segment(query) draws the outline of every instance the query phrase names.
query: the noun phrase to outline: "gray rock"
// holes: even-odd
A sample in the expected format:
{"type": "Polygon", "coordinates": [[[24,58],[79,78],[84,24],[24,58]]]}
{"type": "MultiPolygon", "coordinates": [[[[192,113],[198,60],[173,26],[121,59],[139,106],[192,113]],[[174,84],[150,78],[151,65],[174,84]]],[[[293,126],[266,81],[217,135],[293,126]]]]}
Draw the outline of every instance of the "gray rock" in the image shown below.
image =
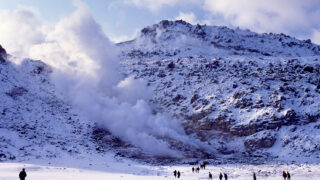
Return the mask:
{"type": "Polygon", "coordinates": [[[276,133],[272,131],[264,130],[266,131],[261,131],[252,135],[247,137],[244,142],[245,148],[250,151],[254,151],[258,149],[267,148],[269,148],[273,146],[276,141],[276,133]]]}
{"type": "Polygon", "coordinates": [[[5,63],[6,62],[7,54],[5,49],[0,45],[0,63],[5,63]]]}

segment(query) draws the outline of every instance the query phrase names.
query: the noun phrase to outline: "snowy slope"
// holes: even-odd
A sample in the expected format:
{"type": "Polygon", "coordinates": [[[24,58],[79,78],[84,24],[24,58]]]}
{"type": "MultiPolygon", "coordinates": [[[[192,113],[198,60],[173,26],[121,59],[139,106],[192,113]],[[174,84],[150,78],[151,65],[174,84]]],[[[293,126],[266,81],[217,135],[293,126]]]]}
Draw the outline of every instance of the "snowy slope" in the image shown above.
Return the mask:
{"type": "Polygon", "coordinates": [[[99,128],[95,122],[86,118],[69,102],[57,93],[56,88],[49,76],[53,70],[43,62],[26,59],[19,65],[13,64],[13,57],[7,58],[4,50],[0,50],[0,140],[0,161],[28,162],[44,166],[48,164],[80,168],[97,168],[107,166],[106,160],[121,164],[124,157],[156,164],[169,164],[174,162],[187,163],[196,163],[200,160],[208,159],[211,164],[234,163],[297,162],[319,163],[320,155],[320,133],[319,108],[320,78],[319,46],[307,41],[301,41],[283,34],[258,34],[245,30],[211,26],[194,26],[182,21],[161,21],[160,23],[143,29],[135,40],[118,44],[121,51],[121,72],[126,76],[132,75],[147,81],[149,87],[154,91],[150,103],[156,112],[162,112],[180,120],[187,136],[202,145],[195,146],[170,138],[160,138],[167,141],[171,148],[181,153],[179,157],[154,156],[137,147],[114,136],[106,129],[99,128]]]}
{"type": "MultiPolygon", "coordinates": [[[[60,162],[65,167],[69,162],[62,159],[69,159],[67,158],[80,159],[85,166],[93,165],[96,163],[104,164],[105,156],[110,156],[116,159],[126,157],[152,163],[168,163],[176,161],[175,157],[167,158],[157,157],[115,136],[109,131],[96,124],[95,120],[89,119],[76,108],[72,107],[71,103],[58,93],[56,88],[51,79],[52,68],[42,62],[29,59],[25,59],[18,65],[12,62],[15,61],[20,62],[11,56],[9,59],[4,58],[0,65],[0,124],[0,161],[31,162],[35,161],[47,164],[56,164],[60,162]]],[[[201,157],[201,152],[185,152],[190,157],[199,155],[201,157]]],[[[185,149],[192,146],[185,147],[181,144],[174,149],[185,149]]],[[[71,168],[75,164],[70,161],[71,168]]]]}
{"type": "Polygon", "coordinates": [[[50,82],[49,75],[52,69],[40,61],[36,61],[25,59],[21,65],[16,65],[9,61],[0,64],[0,75],[1,83],[0,93],[1,97],[0,110],[1,111],[0,118],[1,122],[0,127],[1,160],[26,160],[34,158],[56,158],[60,157],[64,154],[75,154],[80,153],[78,149],[84,149],[92,146],[85,137],[91,135],[90,123],[80,122],[78,115],[72,112],[70,105],[55,95],[55,86],[50,82]]]}
{"type": "Polygon", "coordinates": [[[96,159],[102,159],[106,151],[111,149],[113,153],[125,153],[116,149],[121,149],[121,145],[126,145],[122,141],[113,136],[105,129],[103,139],[98,135],[101,131],[93,121],[86,118],[57,92],[55,86],[51,81],[52,68],[42,62],[29,59],[25,59],[18,65],[11,61],[19,61],[12,57],[0,63],[0,140],[0,161],[27,161],[40,160],[47,163],[54,161],[58,162],[62,159],[72,157],[76,159],[86,159],[83,163],[88,165],[96,159]]]}
{"type": "Polygon", "coordinates": [[[117,45],[122,48],[122,64],[124,68],[123,72],[127,74],[134,74],[137,78],[147,79],[149,84],[154,90],[153,102],[160,104],[163,111],[168,111],[171,115],[180,119],[183,123],[186,133],[214,146],[224,158],[236,159],[243,161],[247,156],[262,160],[282,159],[286,160],[319,162],[320,152],[319,122],[320,96],[320,79],[319,46],[311,43],[309,40],[301,41],[283,34],[259,34],[245,30],[211,26],[191,25],[183,21],[164,21],[143,29],[137,39],[117,45]]]}

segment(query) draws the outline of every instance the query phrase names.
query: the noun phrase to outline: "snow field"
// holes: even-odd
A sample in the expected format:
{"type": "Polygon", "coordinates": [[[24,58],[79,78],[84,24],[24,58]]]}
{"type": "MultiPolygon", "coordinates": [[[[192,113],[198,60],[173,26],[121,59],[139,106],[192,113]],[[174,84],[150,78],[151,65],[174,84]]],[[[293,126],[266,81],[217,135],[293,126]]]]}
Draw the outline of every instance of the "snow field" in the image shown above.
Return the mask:
{"type": "Polygon", "coordinates": [[[224,172],[228,174],[229,179],[240,180],[247,180],[252,179],[252,173],[257,172],[257,179],[272,180],[282,179],[281,174],[282,170],[291,172],[292,180],[318,180],[320,174],[319,167],[320,165],[259,165],[256,166],[252,165],[237,165],[215,166],[209,166],[204,170],[200,170],[200,173],[192,173],[191,168],[193,166],[148,166],[136,164],[123,164],[122,170],[118,171],[111,168],[109,171],[107,167],[103,170],[98,170],[94,167],[86,169],[76,168],[70,168],[54,166],[49,166],[33,164],[13,163],[0,163],[0,180],[10,180],[17,179],[19,171],[24,167],[28,174],[27,179],[38,180],[72,180],[76,179],[81,180],[86,180],[90,179],[95,180],[106,180],[104,179],[121,180],[125,179],[128,180],[148,180],[152,178],[156,180],[165,179],[175,179],[172,172],[176,169],[182,173],[180,179],[192,180],[199,179],[197,180],[208,179],[208,172],[210,171],[213,175],[213,179],[218,179],[219,172],[224,172]]]}

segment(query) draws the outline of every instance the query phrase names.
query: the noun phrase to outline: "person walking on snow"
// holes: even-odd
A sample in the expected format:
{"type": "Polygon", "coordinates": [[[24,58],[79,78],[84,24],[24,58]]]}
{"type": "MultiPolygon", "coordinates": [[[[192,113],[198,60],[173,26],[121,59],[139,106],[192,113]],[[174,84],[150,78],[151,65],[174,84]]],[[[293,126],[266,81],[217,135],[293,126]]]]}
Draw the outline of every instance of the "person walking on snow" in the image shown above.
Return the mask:
{"type": "Polygon", "coordinates": [[[24,179],[28,176],[27,175],[25,171],[25,168],[23,168],[21,172],[20,171],[19,176],[20,180],[26,180],[24,179]]]}
{"type": "Polygon", "coordinates": [[[282,175],[284,179],[285,180],[287,179],[287,174],[284,170],[282,175]]]}
{"type": "Polygon", "coordinates": [[[287,180],[290,180],[291,178],[291,176],[289,172],[287,170],[287,180]]]}
{"type": "Polygon", "coordinates": [[[253,180],[257,180],[255,172],[253,174],[253,180]]]}
{"type": "Polygon", "coordinates": [[[210,171],[209,174],[209,180],[212,180],[212,175],[210,171]]]}
{"type": "Polygon", "coordinates": [[[180,174],[181,175],[179,170],[177,173],[177,177],[180,178],[180,174]]]}
{"type": "Polygon", "coordinates": [[[225,172],[224,175],[225,180],[228,180],[228,176],[225,172]]]}

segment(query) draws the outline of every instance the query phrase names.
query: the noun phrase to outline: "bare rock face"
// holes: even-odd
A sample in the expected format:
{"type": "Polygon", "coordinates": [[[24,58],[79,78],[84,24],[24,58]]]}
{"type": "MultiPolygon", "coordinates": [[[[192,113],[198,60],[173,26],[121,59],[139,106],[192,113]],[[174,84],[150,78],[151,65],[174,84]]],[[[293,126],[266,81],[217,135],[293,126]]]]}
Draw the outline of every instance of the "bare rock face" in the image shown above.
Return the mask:
{"type": "Polygon", "coordinates": [[[5,63],[6,62],[7,54],[5,49],[0,45],[0,63],[5,63]]]}
{"type": "Polygon", "coordinates": [[[7,95],[14,99],[17,99],[17,97],[21,96],[28,92],[28,90],[23,87],[15,87],[11,89],[11,91],[6,93],[6,95],[7,95]]]}
{"type": "Polygon", "coordinates": [[[267,130],[265,131],[261,131],[257,133],[247,137],[245,141],[244,142],[245,148],[248,150],[253,151],[257,149],[268,148],[272,147],[276,141],[276,133],[272,132],[274,131],[269,131],[267,130]]]}

